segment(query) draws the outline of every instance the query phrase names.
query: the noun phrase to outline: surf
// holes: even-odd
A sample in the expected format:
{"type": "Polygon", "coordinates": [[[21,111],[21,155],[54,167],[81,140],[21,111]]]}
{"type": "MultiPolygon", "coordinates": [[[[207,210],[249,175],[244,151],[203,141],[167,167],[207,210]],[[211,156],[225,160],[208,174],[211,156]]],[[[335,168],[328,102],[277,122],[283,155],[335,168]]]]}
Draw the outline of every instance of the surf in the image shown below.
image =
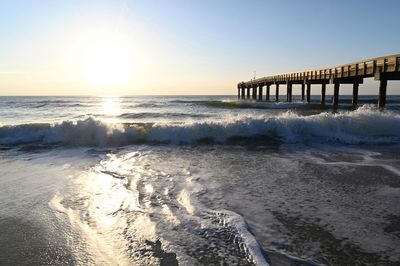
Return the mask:
{"type": "Polygon", "coordinates": [[[303,116],[291,111],[284,112],[274,116],[266,114],[259,114],[254,116],[244,115],[234,115],[217,119],[191,120],[182,122],[132,123],[111,123],[92,117],[79,120],[69,120],[58,123],[38,123],[15,125],[1,125],[0,130],[0,145],[13,145],[34,143],[47,144],[59,144],[77,146],[121,146],[142,143],[165,143],[178,145],[183,144],[212,143],[224,144],[231,143],[240,138],[255,138],[267,141],[273,139],[286,143],[324,142],[350,144],[385,144],[398,143],[400,139],[400,114],[390,111],[381,112],[371,105],[365,105],[354,111],[344,111],[337,113],[323,112],[315,115],[303,116]]]}

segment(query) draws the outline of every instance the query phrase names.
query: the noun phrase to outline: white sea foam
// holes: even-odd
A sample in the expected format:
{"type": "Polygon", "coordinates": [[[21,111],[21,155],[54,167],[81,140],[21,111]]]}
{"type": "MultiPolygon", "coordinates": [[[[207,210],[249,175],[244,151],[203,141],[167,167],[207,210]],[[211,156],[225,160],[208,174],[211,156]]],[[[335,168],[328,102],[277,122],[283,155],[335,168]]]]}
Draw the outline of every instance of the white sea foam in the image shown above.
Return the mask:
{"type": "MultiPolygon", "coordinates": [[[[263,265],[268,266],[269,264],[266,260],[259,244],[255,238],[250,232],[247,224],[242,216],[232,211],[226,210],[218,210],[218,211],[207,208],[201,204],[198,200],[199,195],[205,192],[207,188],[198,182],[191,176],[186,179],[184,188],[180,193],[178,199],[179,204],[181,204],[191,216],[201,214],[201,216],[206,216],[210,215],[218,219],[221,226],[233,228],[235,236],[232,241],[238,245],[240,250],[247,253],[255,265],[263,265]]],[[[207,227],[205,224],[201,227],[207,227]]]]}
{"type": "Polygon", "coordinates": [[[97,146],[120,145],[147,142],[163,142],[176,144],[189,143],[194,143],[205,139],[220,143],[225,143],[236,137],[249,138],[253,137],[278,138],[285,143],[295,143],[311,141],[322,142],[334,142],[350,144],[383,144],[396,143],[400,141],[400,115],[390,111],[381,112],[370,106],[366,105],[354,111],[346,111],[335,114],[326,112],[314,115],[304,116],[289,111],[275,116],[261,115],[252,117],[248,115],[227,117],[219,120],[215,119],[198,122],[194,121],[181,123],[157,123],[144,125],[138,124],[118,124],[108,123],[92,118],[75,121],[66,121],[55,124],[25,124],[14,126],[0,126],[0,144],[9,145],[38,142],[45,144],[61,143],[71,145],[97,146]]]}

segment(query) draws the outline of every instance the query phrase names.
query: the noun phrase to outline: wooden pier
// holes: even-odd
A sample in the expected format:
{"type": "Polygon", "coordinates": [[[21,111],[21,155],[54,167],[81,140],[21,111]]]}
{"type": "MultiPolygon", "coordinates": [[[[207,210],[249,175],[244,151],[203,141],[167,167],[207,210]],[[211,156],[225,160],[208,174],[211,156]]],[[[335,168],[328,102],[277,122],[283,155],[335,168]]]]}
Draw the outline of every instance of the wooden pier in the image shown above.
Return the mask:
{"type": "Polygon", "coordinates": [[[352,101],[353,107],[357,106],[358,99],[359,85],[363,83],[364,78],[368,78],[372,77],[380,82],[378,93],[378,104],[379,108],[385,108],[387,85],[388,80],[400,80],[400,54],[385,56],[361,61],[330,68],[298,72],[288,73],[263,77],[245,82],[241,82],[237,85],[238,91],[238,98],[245,99],[263,100],[263,92],[265,87],[266,95],[265,100],[269,102],[271,85],[275,85],[275,100],[279,102],[279,85],[284,83],[287,87],[287,94],[286,101],[292,102],[292,86],[297,84],[301,86],[301,101],[306,100],[309,104],[311,101],[311,85],[321,85],[321,104],[325,104],[326,88],[326,84],[334,84],[333,99],[333,106],[335,110],[338,106],[339,102],[339,94],[340,84],[353,84],[353,88],[352,101]]]}

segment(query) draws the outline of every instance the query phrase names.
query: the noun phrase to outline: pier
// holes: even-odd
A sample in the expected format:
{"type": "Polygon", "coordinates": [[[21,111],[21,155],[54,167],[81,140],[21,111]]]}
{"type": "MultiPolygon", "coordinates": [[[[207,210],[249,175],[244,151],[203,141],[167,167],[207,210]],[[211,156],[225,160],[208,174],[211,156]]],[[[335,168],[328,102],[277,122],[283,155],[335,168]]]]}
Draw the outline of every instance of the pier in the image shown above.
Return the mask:
{"type": "Polygon", "coordinates": [[[238,99],[250,99],[262,101],[265,87],[265,100],[270,102],[270,89],[273,84],[275,88],[275,101],[279,101],[279,84],[287,85],[287,90],[286,101],[292,102],[292,95],[293,85],[301,85],[301,100],[311,103],[311,93],[312,85],[320,85],[321,93],[320,104],[326,104],[326,84],[334,84],[332,105],[335,110],[339,104],[340,84],[353,84],[352,103],[353,107],[357,106],[358,101],[359,85],[363,84],[364,78],[373,78],[379,82],[377,102],[380,109],[384,108],[386,103],[386,98],[387,84],[389,80],[400,80],[400,54],[392,55],[374,58],[335,67],[273,75],[238,83],[238,99]]]}

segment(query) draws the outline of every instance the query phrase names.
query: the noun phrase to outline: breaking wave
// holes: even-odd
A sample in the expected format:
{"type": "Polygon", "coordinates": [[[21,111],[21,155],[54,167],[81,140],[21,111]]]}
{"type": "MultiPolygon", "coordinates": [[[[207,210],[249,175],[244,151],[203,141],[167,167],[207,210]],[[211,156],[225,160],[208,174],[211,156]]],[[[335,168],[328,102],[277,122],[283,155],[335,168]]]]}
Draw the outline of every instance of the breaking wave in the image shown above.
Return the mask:
{"type": "Polygon", "coordinates": [[[263,115],[258,117],[242,116],[234,116],[219,120],[206,120],[201,122],[167,123],[150,123],[118,124],[108,123],[91,117],[83,120],[73,121],[64,121],[60,123],[52,124],[43,123],[39,124],[4,125],[0,127],[0,145],[13,145],[31,143],[57,144],[92,146],[103,146],[112,145],[116,146],[140,143],[156,143],[189,144],[202,142],[221,143],[228,143],[242,139],[250,139],[264,140],[277,139],[286,143],[300,143],[309,141],[332,142],[351,144],[387,144],[400,142],[400,114],[389,111],[381,112],[371,106],[366,105],[354,111],[347,111],[335,114],[326,112],[308,116],[302,116],[290,111],[274,116],[263,115]]]}

